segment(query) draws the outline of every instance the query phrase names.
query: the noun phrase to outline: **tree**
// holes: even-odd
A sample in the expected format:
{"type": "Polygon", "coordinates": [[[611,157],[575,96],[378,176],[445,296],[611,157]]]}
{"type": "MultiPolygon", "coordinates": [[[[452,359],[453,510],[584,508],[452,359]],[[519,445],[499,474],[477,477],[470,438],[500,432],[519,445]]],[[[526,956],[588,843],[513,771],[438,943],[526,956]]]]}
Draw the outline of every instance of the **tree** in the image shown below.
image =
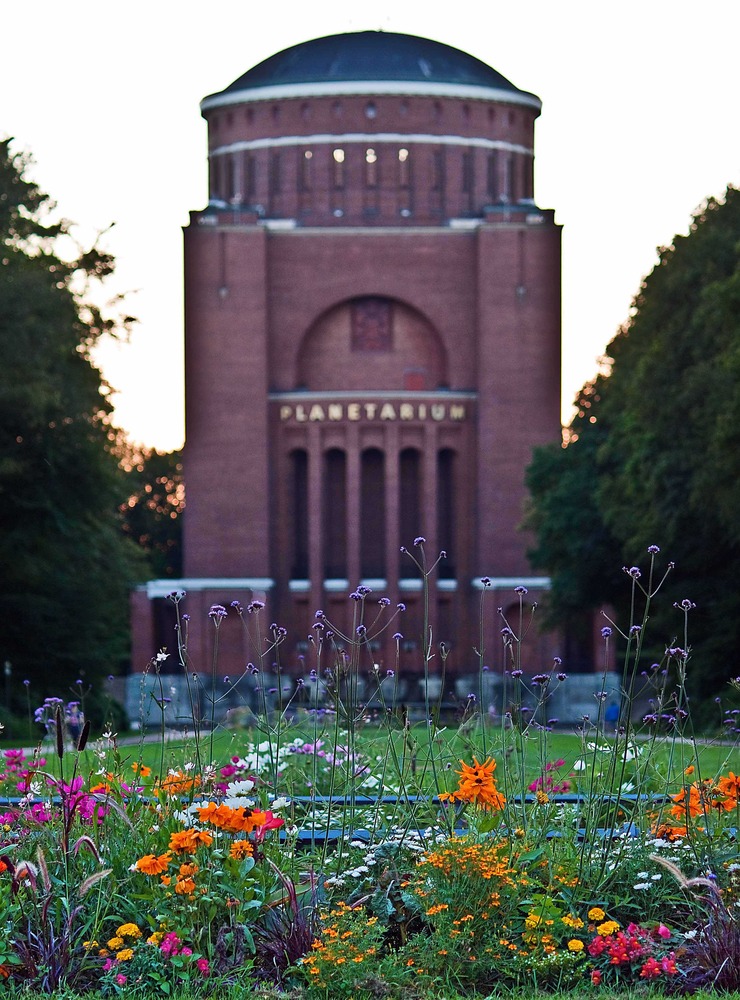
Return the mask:
{"type": "Polygon", "coordinates": [[[690,231],[659,251],[659,262],[637,292],[631,315],[607,349],[610,369],[583,390],[563,449],[540,449],[527,473],[533,503],[530,520],[537,533],[536,562],[553,570],[554,606],[573,615],[607,600],[623,610],[627,586],[610,572],[610,567],[644,563],[647,546],[657,544],[676,565],[649,628],[656,646],[680,636],[681,621],[672,604],[688,596],[697,606],[690,619],[693,687],[707,694],[721,688],[727,679],[740,673],[737,654],[740,631],[737,584],[740,567],[740,437],[740,191],[730,187],[722,200],[710,199],[694,216],[690,231]]]}
{"type": "Polygon", "coordinates": [[[132,582],[144,572],[135,547],[121,532],[118,508],[125,496],[125,478],[119,464],[119,433],[111,426],[108,388],[89,358],[92,345],[113,326],[85,297],[91,282],[112,273],[113,259],[94,248],[66,261],[58,249],[70,230],[67,223],[50,221],[53,204],[26,175],[28,158],[11,150],[9,139],[0,142],[0,408],[0,626],[0,658],[11,663],[15,680],[28,679],[41,696],[61,692],[74,680],[117,672],[126,661],[128,636],[128,592],[132,582]]]}
{"type": "Polygon", "coordinates": [[[127,463],[130,495],[121,508],[124,532],[147,553],[153,573],[159,578],[179,578],[182,574],[182,523],[180,519],[184,508],[184,490],[182,452],[161,453],[155,450],[145,450],[132,455],[127,463]]]}

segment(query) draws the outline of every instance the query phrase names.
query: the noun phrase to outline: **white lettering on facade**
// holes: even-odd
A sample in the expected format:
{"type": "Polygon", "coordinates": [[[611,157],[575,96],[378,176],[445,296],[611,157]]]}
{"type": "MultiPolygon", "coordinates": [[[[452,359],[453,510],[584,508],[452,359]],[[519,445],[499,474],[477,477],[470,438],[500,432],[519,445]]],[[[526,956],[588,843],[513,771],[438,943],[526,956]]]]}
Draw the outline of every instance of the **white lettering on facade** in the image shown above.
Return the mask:
{"type": "Polygon", "coordinates": [[[340,421],[345,419],[349,421],[372,420],[393,421],[399,419],[405,421],[424,421],[428,419],[438,422],[447,419],[454,421],[463,421],[468,418],[465,404],[436,402],[429,404],[421,402],[417,404],[406,402],[396,405],[390,402],[380,404],[372,402],[353,402],[345,404],[331,403],[324,405],[318,403],[289,405],[284,403],[279,409],[279,418],[281,422],[309,422],[340,421]]]}

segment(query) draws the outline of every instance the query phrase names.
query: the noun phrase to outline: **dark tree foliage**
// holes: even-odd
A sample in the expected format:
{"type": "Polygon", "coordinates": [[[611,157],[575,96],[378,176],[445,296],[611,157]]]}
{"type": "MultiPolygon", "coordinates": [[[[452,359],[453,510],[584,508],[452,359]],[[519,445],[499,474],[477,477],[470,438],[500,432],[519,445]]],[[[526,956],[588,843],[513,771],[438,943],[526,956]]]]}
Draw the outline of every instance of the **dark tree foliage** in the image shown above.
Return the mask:
{"type": "Polygon", "coordinates": [[[128,476],[131,495],[121,509],[124,532],[135,541],[148,555],[152,572],[159,578],[179,578],[182,574],[182,515],[184,507],[184,488],[182,468],[182,452],[160,453],[154,449],[131,456],[128,476]]]}
{"type": "Polygon", "coordinates": [[[27,678],[38,697],[65,692],[71,682],[117,672],[126,663],[128,640],[128,591],[133,580],[145,574],[135,547],[121,532],[119,506],[126,495],[125,477],[119,464],[118,434],[111,425],[107,387],[90,360],[90,348],[112,324],[84,300],[90,281],[105,277],[113,268],[111,257],[92,249],[70,262],[59,255],[60,240],[66,239],[67,224],[47,222],[52,204],[26,176],[27,158],[10,150],[10,139],[0,143],[0,427],[0,659],[12,663],[14,689],[27,678]]]}
{"type": "Polygon", "coordinates": [[[538,536],[532,559],[552,572],[554,609],[568,618],[604,602],[615,604],[624,619],[628,582],[612,570],[623,565],[645,565],[647,547],[655,543],[676,566],[655,607],[649,630],[654,652],[682,635],[682,619],[672,604],[688,596],[697,606],[690,616],[689,638],[692,649],[690,687],[703,696],[722,689],[727,679],[740,674],[740,596],[737,583],[740,572],[740,336],[740,191],[730,187],[722,200],[711,199],[696,213],[689,233],[659,251],[659,262],[637,292],[631,316],[608,347],[610,370],[584,389],[577,400],[578,412],[566,434],[566,447],[539,449],[527,474],[533,504],[529,520],[538,536]]]}

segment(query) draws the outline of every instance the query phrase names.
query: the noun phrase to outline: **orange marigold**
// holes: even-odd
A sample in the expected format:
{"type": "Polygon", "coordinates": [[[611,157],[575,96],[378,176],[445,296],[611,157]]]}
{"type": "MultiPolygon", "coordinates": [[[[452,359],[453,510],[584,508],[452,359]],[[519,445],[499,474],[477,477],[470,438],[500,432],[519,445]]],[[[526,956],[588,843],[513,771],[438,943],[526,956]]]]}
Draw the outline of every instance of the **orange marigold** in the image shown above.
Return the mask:
{"type": "Polygon", "coordinates": [[[168,852],[157,856],[151,854],[145,855],[136,862],[135,866],[137,870],[145,874],[150,875],[162,874],[167,868],[172,854],[168,852]]]}
{"type": "Polygon", "coordinates": [[[191,791],[196,787],[200,785],[201,781],[199,776],[190,777],[185,772],[179,771],[173,771],[160,781],[160,787],[170,796],[185,794],[191,791]]]}
{"type": "Polygon", "coordinates": [[[194,853],[200,845],[209,846],[213,841],[212,835],[206,831],[190,828],[181,831],[177,831],[171,835],[169,845],[170,850],[183,854],[190,854],[194,853]]]}
{"type": "Polygon", "coordinates": [[[253,854],[253,845],[247,840],[237,840],[231,845],[230,852],[230,857],[240,860],[253,854]]]}

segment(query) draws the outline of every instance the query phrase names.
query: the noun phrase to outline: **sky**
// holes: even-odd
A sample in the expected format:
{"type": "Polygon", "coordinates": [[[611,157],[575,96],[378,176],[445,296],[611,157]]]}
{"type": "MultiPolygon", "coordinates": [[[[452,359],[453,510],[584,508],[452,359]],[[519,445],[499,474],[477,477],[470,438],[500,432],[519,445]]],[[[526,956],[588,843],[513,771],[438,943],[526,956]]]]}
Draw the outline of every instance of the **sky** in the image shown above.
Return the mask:
{"type": "Polygon", "coordinates": [[[105,293],[110,299],[125,293],[125,310],[139,319],[127,342],[101,344],[94,358],[115,391],[115,421],[136,442],[165,451],[180,447],[184,436],[182,234],[190,210],[203,209],[207,198],[206,128],[198,107],[203,96],[220,91],[254,64],[287,47],[325,34],[375,29],[424,35],[470,52],[543,101],[536,129],[535,198],[540,207],[553,209],[563,229],[563,419],[567,422],[577,389],[597,372],[600,356],[628,315],[641,279],[656,264],[656,248],[687,232],[692,214],[707,196],[720,196],[729,183],[740,184],[740,132],[738,128],[740,7],[738,0],[559,0],[517,0],[440,4],[407,0],[361,3],[234,0],[129,0],[124,4],[42,0],[29,4],[0,0],[4,40],[0,74],[0,131],[35,158],[30,176],[56,201],[59,213],[76,224],[76,237],[83,246],[96,240],[117,257],[117,270],[105,293]]]}

